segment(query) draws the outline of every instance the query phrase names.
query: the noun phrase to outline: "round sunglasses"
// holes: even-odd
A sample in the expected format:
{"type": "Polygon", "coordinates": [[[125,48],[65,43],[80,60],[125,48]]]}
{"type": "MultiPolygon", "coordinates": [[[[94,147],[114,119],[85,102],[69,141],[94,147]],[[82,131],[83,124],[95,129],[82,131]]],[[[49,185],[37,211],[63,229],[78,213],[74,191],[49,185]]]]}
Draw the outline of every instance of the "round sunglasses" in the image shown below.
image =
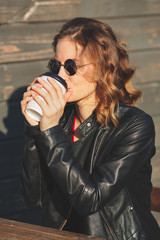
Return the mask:
{"type": "Polygon", "coordinates": [[[78,69],[90,64],[93,64],[91,63],[86,64],[79,66],[77,65],[75,61],[71,59],[67,59],[64,64],[61,64],[58,60],[54,58],[55,59],[51,59],[48,64],[48,67],[50,71],[56,74],[58,74],[61,66],[64,66],[65,71],[68,75],[72,76],[76,74],[77,70],[78,69]]]}

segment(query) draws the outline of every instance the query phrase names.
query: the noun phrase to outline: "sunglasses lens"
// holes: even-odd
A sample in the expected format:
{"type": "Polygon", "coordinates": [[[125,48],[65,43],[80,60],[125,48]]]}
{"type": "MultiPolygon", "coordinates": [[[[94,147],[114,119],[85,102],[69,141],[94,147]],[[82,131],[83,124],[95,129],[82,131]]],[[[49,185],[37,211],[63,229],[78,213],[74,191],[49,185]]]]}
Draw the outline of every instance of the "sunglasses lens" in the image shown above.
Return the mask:
{"type": "Polygon", "coordinates": [[[56,74],[58,74],[60,69],[61,64],[55,59],[51,59],[48,64],[48,67],[50,71],[56,74]]]}
{"type": "Polygon", "coordinates": [[[77,69],[76,63],[71,59],[67,59],[69,60],[66,60],[64,66],[67,71],[69,74],[70,75],[74,75],[76,73],[77,69]]]}
{"type": "Polygon", "coordinates": [[[51,59],[48,64],[48,67],[50,71],[56,74],[58,74],[60,69],[61,65],[64,66],[64,67],[68,74],[72,76],[73,75],[76,73],[77,69],[77,67],[75,61],[71,59],[66,60],[64,64],[65,65],[63,65],[55,59],[51,59]]]}

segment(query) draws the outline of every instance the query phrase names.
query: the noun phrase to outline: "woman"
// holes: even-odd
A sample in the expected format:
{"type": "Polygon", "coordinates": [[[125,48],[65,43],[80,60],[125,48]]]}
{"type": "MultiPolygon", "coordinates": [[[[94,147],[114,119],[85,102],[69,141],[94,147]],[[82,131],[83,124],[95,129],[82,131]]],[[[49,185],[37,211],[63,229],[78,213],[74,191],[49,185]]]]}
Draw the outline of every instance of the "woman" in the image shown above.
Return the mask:
{"type": "Polygon", "coordinates": [[[47,226],[109,239],[125,240],[130,239],[147,239],[156,240],[160,239],[160,233],[159,228],[150,211],[151,173],[151,159],[155,152],[155,135],[153,122],[150,116],[134,106],[141,93],[132,86],[131,79],[135,70],[129,63],[127,54],[112,30],[108,25],[93,19],[85,18],[76,18],[66,23],[55,37],[53,43],[55,58],[50,61],[49,65],[51,70],[66,81],[68,88],[67,93],[63,96],[61,89],[52,78],[47,78],[52,87],[40,77],[35,79],[25,94],[21,103],[22,111],[26,119],[26,133],[29,137],[26,145],[22,173],[21,190],[24,201],[31,207],[40,206],[45,208],[43,220],[43,225],[47,226]],[[25,114],[26,105],[32,98],[41,106],[43,113],[42,120],[38,123],[25,114]],[[42,88],[46,89],[45,93],[42,88]],[[39,94],[43,99],[39,98],[39,94]]]}

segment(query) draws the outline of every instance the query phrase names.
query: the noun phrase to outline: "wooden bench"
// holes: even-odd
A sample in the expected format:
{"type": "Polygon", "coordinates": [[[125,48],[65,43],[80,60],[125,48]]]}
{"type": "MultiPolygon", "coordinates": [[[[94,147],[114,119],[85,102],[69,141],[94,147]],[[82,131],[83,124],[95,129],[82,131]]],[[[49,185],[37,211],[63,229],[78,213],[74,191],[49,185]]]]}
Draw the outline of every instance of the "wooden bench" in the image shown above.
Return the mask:
{"type": "Polygon", "coordinates": [[[62,231],[51,228],[43,227],[41,226],[24,223],[10,220],[0,218],[0,239],[3,240],[11,240],[9,239],[18,240],[103,240],[105,239],[93,237],[81,234],[73,233],[65,231],[62,231]]]}
{"type": "Polygon", "coordinates": [[[151,210],[156,212],[160,212],[160,188],[156,187],[153,187],[151,194],[151,210]]]}

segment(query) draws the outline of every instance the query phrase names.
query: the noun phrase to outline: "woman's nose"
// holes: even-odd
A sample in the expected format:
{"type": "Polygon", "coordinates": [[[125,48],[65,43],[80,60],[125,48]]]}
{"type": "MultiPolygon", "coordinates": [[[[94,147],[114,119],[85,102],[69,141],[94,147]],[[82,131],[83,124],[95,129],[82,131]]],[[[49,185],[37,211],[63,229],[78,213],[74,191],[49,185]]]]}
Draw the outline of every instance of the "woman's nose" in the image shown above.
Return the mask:
{"type": "Polygon", "coordinates": [[[68,76],[65,70],[63,65],[60,66],[62,67],[60,67],[58,75],[65,80],[67,77],[68,76]]]}

